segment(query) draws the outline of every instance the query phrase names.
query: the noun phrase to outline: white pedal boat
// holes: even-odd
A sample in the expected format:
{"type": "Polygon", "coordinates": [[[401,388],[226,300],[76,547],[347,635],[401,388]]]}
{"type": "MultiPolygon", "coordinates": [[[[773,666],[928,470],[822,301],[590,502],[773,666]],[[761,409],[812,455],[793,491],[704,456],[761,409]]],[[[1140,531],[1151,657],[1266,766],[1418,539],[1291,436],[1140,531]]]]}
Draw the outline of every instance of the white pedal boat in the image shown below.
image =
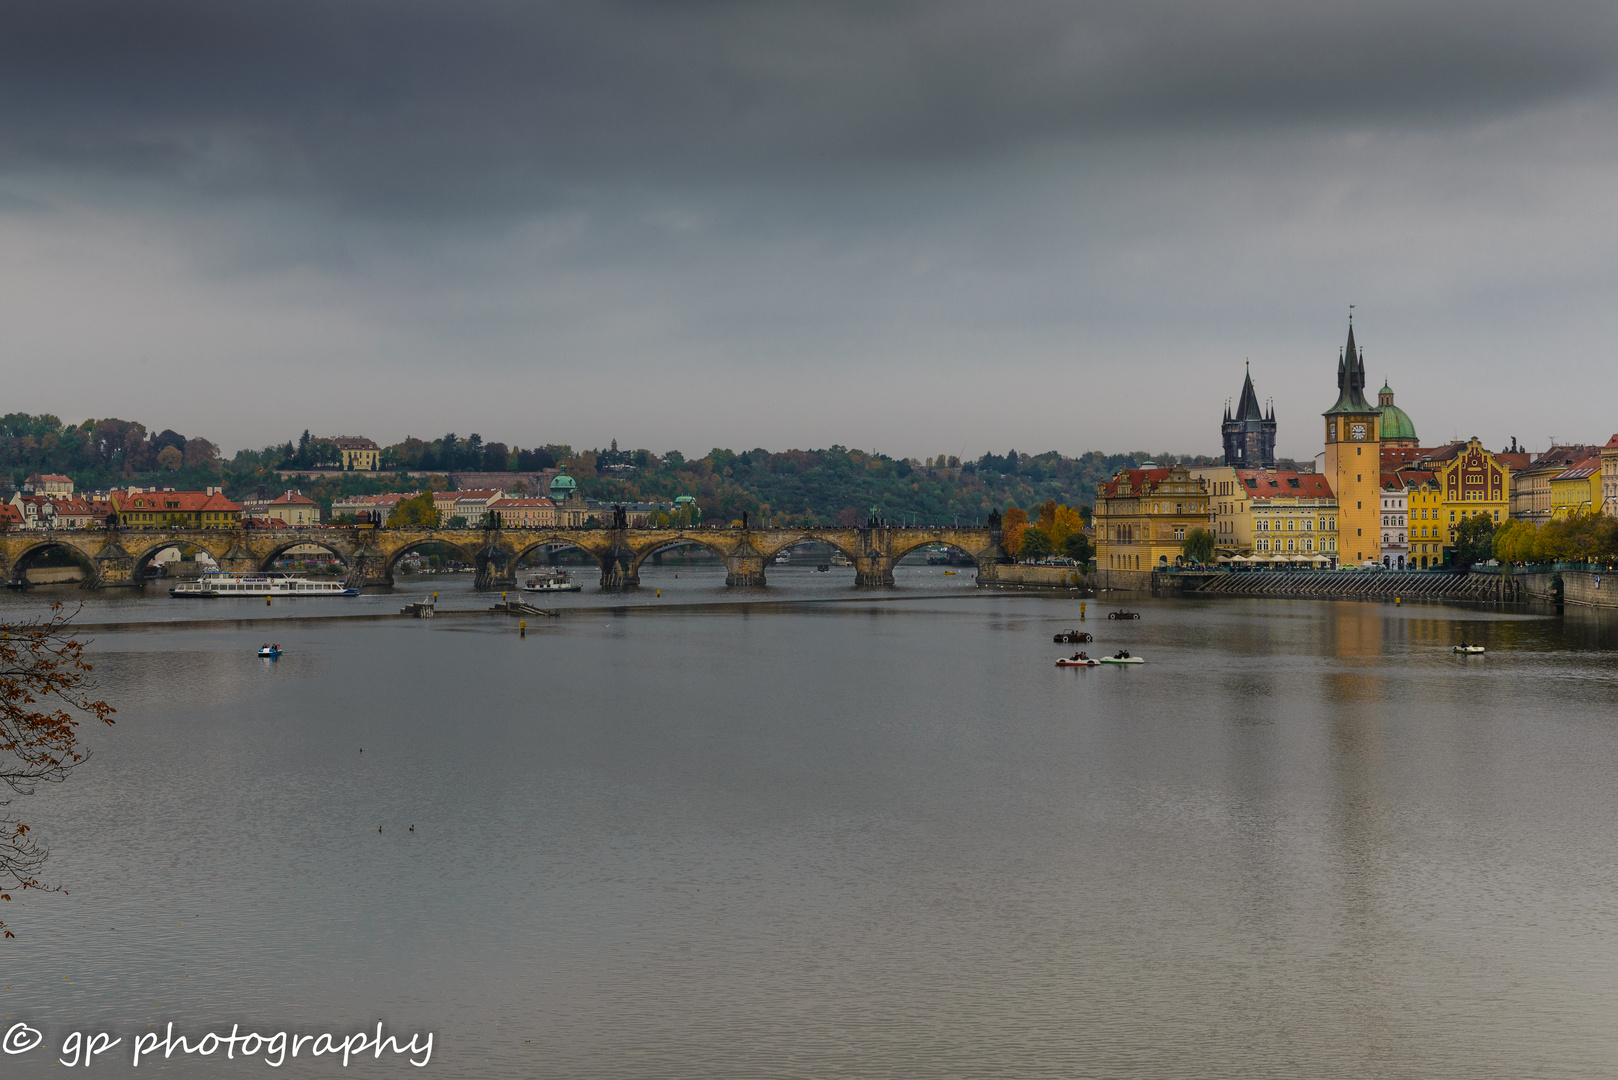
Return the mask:
{"type": "Polygon", "coordinates": [[[1456,645],[1453,650],[1455,653],[1474,654],[1481,654],[1485,652],[1485,647],[1476,645],[1456,645]]]}
{"type": "Polygon", "coordinates": [[[1091,667],[1098,666],[1101,661],[1094,658],[1089,658],[1077,659],[1069,657],[1059,657],[1054,664],[1059,667],[1091,667]]]}
{"type": "Polygon", "coordinates": [[[1132,657],[1103,657],[1099,658],[1099,663],[1106,664],[1128,665],[1135,664],[1143,664],[1146,662],[1143,658],[1130,656],[1132,657]]]}

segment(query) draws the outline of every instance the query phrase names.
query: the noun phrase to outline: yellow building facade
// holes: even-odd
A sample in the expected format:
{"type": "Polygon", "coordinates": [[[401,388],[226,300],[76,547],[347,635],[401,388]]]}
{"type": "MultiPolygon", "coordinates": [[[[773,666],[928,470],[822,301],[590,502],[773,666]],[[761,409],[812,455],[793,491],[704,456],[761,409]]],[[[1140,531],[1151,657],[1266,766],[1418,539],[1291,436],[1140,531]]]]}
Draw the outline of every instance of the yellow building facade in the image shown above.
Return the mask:
{"type": "Polygon", "coordinates": [[[238,524],[241,507],[225,497],[220,489],[214,488],[203,492],[189,491],[114,491],[109,498],[120,525],[127,528],[144,529],[178,528],[209,529],[235,529],[238,524]]]}
{"type": "Polygon", "coordinates": [[[1398,474],[1405,485],[1407,501],[1408,564],[1416,569],[1442,565],[1447,533],[1444,526],[1444,504],[1442,486],[1432,472],[1424,470],[1404,470],[1398,474]]]}
{"type": "Polygon", "coordinates": [[[1203,481],[1209,494],[1211,527],[1219,555],[1261,562],[1294,562],[1312,565],[1337,561],[1337,502],[1325,475],[1284,470],[1255,470],[1217,467],[1192,470],[1193,476],[1203,481]]]}
{"type": "Polygon", "coordinates": [[[1575,514],[1601,510],[1602,503],[1602,469],[1599,459],[1585,461],[1554,476],[1549,481],[1551,505],[1551,516],[1553,520],[1564,518],[1575,514]]]}
{"type": "Polygon", "coordinates": [[[380,447],[368,437],[338,436],[331,440],[340,453],[342,471],[376,471],[380,464],[380,447]]]}
{"type": "Polygon", "coordinates": [[[1099,483],[1093,522],[1095,531],[1098,569],[1109,570],[1149,571],[1173,566],[1181,558],[1181,548],[1188,532],[1196,528],[1211,529],[1208,489],[1204,481],[1192,476],[1184,466],[1121,469],[1110,481],[1099,483]]]}

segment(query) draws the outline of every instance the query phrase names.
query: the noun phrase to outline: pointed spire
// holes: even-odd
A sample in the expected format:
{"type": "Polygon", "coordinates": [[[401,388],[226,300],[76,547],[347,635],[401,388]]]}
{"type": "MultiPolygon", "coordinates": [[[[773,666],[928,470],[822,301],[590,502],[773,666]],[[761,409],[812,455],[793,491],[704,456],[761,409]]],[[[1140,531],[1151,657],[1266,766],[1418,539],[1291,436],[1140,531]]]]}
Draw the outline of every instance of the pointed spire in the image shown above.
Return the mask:
{"type": "Polygon", "coordinates": [[[1351,318],[1346,343],[1340,354],[1338,374],[1339,399],[1326,415],[1343,412],[1368,412],[1374,409],[1365,399],[1363,392],[1366,382],[1362,351],[1356,345],[1351,318]]]}
{"type": "Polygon", "coordinates": [[[1244,384],[1234,418],[1240,420],[1258,420],[1263,418],[1254,389],[1251,377],[1250,364],[1244,379],[1244,384]]]}

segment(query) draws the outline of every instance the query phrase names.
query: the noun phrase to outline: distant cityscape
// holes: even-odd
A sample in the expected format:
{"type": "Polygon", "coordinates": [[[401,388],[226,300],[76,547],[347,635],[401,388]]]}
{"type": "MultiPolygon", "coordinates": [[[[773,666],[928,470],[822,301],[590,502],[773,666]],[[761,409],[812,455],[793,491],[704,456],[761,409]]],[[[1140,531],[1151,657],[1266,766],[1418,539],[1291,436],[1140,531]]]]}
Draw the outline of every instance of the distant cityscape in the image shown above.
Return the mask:
{"type": "Polygon", "coordinates": [[[1208,555],[1223,566],[1301,570],[1375,566],[1397,570],[1440,567],[1491,557],[1495,531],[1513,520],[1531,528],[1595,514],[1618,519],[1618,433],[1601,442],[1555,444],[1535,455],[1515,444],[1491,451],[1476,438],[1423,446],[1412,418],[1395,403],[1394,389],[1386,382],[1370,404],[1363,358],[1351,325],[1337,365],[1337,399],[1324,413],[1323,447],[1317,466],[1306,470],[1276,462],[1274,451],[1278,422],[1272,407],[1262,408],[1249,371],[1234,409],[1227,405],[1222,422],[1224,461],[1216,466],[1147,463],[1120,471],[1099,486],[1093,514],[1098,567],[1115,575],[1150,572],[1184,562],[1188,537],[1199,529],[1211,533],[1208,555]]]}
{"type": "Polygon", "coordinates": [[[441,528],[589,529],[623,522],[631,528],[765,523],[802,526],[1007,523],[1003,541],[1008,557],[1064,557],[1020,505],[1090,541],[1076,550],[1109,574],[1146,573],[1195,561],[1235,568],[1324,569],[1377,566],[1400,570],[1448,566],[1489,554],[1489,538],[1511,521],[1530,528],[1595,514],[1618,519],[1618,433],[1600,441],[1558,443],[1536,453],[1512,443],[1495,451],[1474,438],[1425,445],[1388,382],[1369,401],[1363,355],[1351,324],[1337,363],[1337,399],[1323,412],[1322,451],[1309,463],[1276,458],[1278,420],[1272,404],[1261,404],[1250,369],[1221,419],[1222,459],[1186,456],[1018,454],[902,459],[837,446],[817,451],[714,451],[700,460],[618,447],[580,452],[555,444],[525,450],[473,436],[410,440],[385,448],[365,435],[311,436],[223,461],[212,443],[117,420],[64,425],[54,418],[12,414],[0,421],[0,451],[11,461],[73,461],[81,478],[148,470],[143,482],[109,483],[87,491],[67,472],[30,471],[0,505],[0,530],[145,529],[296,529],[323,525],[388,526],[404,504],[430,508],[431,524],[441,528]],[[216,480],[194,486],[161,484],[167,476],[216,480]]]}

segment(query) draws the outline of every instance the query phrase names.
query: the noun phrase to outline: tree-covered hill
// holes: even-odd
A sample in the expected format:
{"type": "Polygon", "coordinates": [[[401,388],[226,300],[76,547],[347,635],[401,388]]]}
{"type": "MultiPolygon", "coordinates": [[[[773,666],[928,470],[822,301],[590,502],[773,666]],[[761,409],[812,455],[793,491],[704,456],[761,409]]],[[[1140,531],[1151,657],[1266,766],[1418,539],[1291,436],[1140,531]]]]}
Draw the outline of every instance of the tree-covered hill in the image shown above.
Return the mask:
{"type": "Polygon", "coordinates": [[[576,478],[585,496],[604,501],[670,501],[679,495],[694,495],[706,519],[733,520],[745,512],[757,520],[802,524],[859,523],[874,515],[893,521],[982,523],[991,509],[1030,508],[1050,500],[1075,507],[1092,505],[1097,484],[1120,469],[1148,461],[1214,464],[1214,458],[1145,453],[1064,455],[1055,452],[988,454],[967,463],[951,458],[908,459],[835,445],[817,450],[715,449],[693,460],[674,450],[660,455],[644,449],[575,451],[564,444],[541,444],[531,448],[451,434],[432,440],[409,438],[382,450],[383,476],[363,476],[319,471],[332,457],[329,440],[309,436],[222,459],[214,442],[168,430],[153,434],[138,422],[110,419],[65,424],[55,416],[14,413],[0,418],[0,473],[18,487],[29,474],[56,472],[71,476],[81,491],[133,484],[193,489],[220,484],[233,499],[294,485],[327,506],[340,495],[417,489],[429,483],[418,474],[443,472],[431,486],[452,485],[455,472],[533,472],[561,465],[576,478]],[[281,475],[287,470],[304,475],[290,482],[281,475]]]}

